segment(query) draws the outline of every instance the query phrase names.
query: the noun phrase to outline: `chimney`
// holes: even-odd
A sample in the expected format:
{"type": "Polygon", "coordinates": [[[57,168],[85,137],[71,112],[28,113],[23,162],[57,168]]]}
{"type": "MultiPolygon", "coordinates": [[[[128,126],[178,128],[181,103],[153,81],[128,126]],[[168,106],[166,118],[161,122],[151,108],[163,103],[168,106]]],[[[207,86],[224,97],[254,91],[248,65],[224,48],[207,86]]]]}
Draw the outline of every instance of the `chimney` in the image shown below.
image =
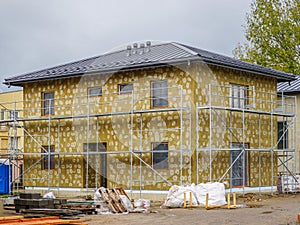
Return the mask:
{"type": "Polygon", "coordinates": [[[150,52],[151,42],[152,41],[147,41],[146,44],[146,52],[150,52]]]}
{"type": "Polygon", "coordinates": [[[130,56],[131,54],[131,49],[132,49],[131,45],[128,45],[127,48],[127,56],[130,56]]]}
{"type": "Polygon", "coordinates": [[[138,44],[136,43],[134,43],[133,46],[132,54],[136,54],[137,52],[138,44]]]}
{"type": "Polygon", "coordinates": [[[146,44],[142,43],[140,45],[140,49],[141,49],[139,53],[140,54],[142,55],[143,53],[144,55],[145,45],[146,44]]]}

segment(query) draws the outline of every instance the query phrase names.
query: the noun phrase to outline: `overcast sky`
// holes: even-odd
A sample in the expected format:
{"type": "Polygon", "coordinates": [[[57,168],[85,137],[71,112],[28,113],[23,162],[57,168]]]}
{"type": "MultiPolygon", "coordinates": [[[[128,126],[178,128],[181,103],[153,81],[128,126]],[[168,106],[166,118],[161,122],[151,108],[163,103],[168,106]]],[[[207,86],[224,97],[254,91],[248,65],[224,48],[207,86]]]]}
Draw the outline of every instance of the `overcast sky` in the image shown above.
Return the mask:
{"type": "MultiPolygon", "coordinates": [[[[44,68],[101,54],[123,45],[137,41],[144,40],[176,41],[219,53],[232,56],[232,51],[239,42],[244,42],[244,27],[246,14],[250,9],[251,0],[128,0],[124,1],[118,0],[19,0],[0,0],[0,78],[2,83],[4,78],[44,68]]],[[[0,85],[2,91],[12,90],[0,85]]]]}

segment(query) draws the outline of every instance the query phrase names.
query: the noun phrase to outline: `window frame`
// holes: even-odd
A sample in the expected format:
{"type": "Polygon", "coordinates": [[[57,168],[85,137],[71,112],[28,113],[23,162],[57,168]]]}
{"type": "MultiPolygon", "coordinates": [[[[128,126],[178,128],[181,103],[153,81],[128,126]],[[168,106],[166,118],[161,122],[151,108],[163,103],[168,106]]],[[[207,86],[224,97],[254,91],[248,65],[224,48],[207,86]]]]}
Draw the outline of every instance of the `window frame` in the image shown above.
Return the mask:
{"type": "Polygon", "coordinates": [[[243,109],[247,108],[249,96],[249,91],[248,93],[249,87],[250,86],[240,84],[232,83],[230,83],[230,107],[232,108],[236,108],[243,109]],[[235,95],[236,93],[237,95],[237,96],[235,95]]]}
{"type": "Polygon", "coordinates": [[[133,83],[125,83],[123,84],[118,84],[118,93],[119,95],[126,94],[131,94],[134,90],[134,88],[133,83]],[[131,88],[132,89],[123,91],[121,90],[127,87],[130,86],[131,88]]]}
{"type": "MultiPolygon", "coordinates": [[[[169,95],[168,80],[166,79],[162,80],[159,80],[151,81],[151,108],[165,108],[169,107],[169,98],[168,100],[169,95]],[[166,81],[166,87],[161,87],[157,88],[153,86],[156,84],[164,84],[166,81]],[[166,92],[167,93],[163,93],[155,94],[154,91],[156,90],[164,90],[165,88],[166,92]],[[159,103],[160,104],[155,103],[156,101],[157,100],[165,100],[166,104],[163,104],[159,103]],[[166,94],[165,96],[161,96],[164,94],[166,94]]],[[[164,91],[160,91],[162,92],[164,91]]]]}
{"type": "Polygon", "coordinates": [[[290,148],[289,147],[289,137],[288,132],[289,134],[288,125],[287,121],[278,121],[277,124],[277,129],[278,141],[281,137],[281,139],[278,143],[277,148],[278,149],[282,150],[290,148]]]}
{"type": "MultiPolygon", "coordinates": [[[[231,185],[234,187],[245,187],[249,186],[250,182],[250,159],[249,154],[247,150],[244,150],[243,156],[242,154],[241,157],[243,158],[240,158],[236,161],[243,161],[244,165],[243,169],[246,170],[245,173],[245,177],[241,177],[242,181],[242,186],[238,185],[233,185],[233,183],[236,181],[233,181],[233,169],[235,169],[237,165],[234,164],[231,169],[230,175],[232,184],[231,185]]],[[[246,142],[244,143],[234,142],[230,142],[230,149],[231,147],[230,154],[230,165],[236,159],[232,160],[232,155],[235,150],[238,154],[236,155],[239,155],[242,150],[243,152],[243,149],[250,149],[250,143],[246,142]]]]}
{"type": "Polygon", "coordinates": [[[19,110],[9,110],[9,119],[12,120],[17,120],[19,117],[19,110]]]}
{"type": "Polygon", "coordinates": [[[158,170],[165,170],[169,169],[169,143],[167,142],[153,142],[151,143],[152,155],[152,168],[158,170]],[[166,155],[164,159],[160,161],[155,163],[154,161],[155,156],[158,155],[158,158],[162,158],[165,153],[166,155]],[[168,148],[164,149],[154,149],[157,148],[162,145],[166,146],[168,148]],[[164,162],[164,164],[159,164],[162,162],[164,162]],[[154,151],[160,151],[158,152],[154,153],[156,152],[154,151]],[[165,151],[167,152],[162,152],[165,151]]]}
{"type": "Polygon", "coordinates": [[[42,113],[41,111],[42,116],[56,115],[55,114],[55,93],[54,91],[50,91],[48,92],[42,92],[42,113]],[[49,98],[45,99],[45,95],[48,94],[50,94],[53,93],[53,98],[49,98]],[[48,112],[49,107],[48,102],[52,102],[52,104],[50,108],[50,112],[48,112]]]}
{"type": "Polygon", "coordinates": [[[102,86],[99,86],[95,87],[91,87],[87,88],[87,96],[90,98],[101,97],[102,95],[102,86]],[[100,91],[101,92],[93,95],[89,92],[92,90],[96,90],[99,89],[100,91]]]}
{"type": "Polygon", "coordinates": [[[2,121],[5,120],[5,112],[6,110],[5,109],[1,109],[1,113],[0,111],[1,115],[1,118],[0,118],[2,121]]]}
{"type": "Polygon", "coordinates": [[[48,168],[48,159],[49,151],[50,149],[50,153],[55,152],[55,148],[54,145],[45,145],[47,146],[42,146],[41,151],[41,153],[46,153],[45,155],[41,155],[41,169],[44,170],[51,170],[55,169],[55,159],[54,155],[50,155],[50,168],[48,168]]]}

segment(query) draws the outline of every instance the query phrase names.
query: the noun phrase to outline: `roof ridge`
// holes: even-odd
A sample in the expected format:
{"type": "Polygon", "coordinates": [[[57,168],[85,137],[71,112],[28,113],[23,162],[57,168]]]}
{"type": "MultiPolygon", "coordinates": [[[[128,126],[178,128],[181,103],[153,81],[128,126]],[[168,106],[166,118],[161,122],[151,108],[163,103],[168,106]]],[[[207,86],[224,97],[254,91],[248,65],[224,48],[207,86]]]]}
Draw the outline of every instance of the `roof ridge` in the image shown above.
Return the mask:
{"type": "Polygon", "coordinates": [[[182,44],[181,44],[177,42],[168,42],[171,44],[182,49],[182,50],[186,51],[191,54],[194,55],[200,55],[198,53],[188,48],[182,44]]]}

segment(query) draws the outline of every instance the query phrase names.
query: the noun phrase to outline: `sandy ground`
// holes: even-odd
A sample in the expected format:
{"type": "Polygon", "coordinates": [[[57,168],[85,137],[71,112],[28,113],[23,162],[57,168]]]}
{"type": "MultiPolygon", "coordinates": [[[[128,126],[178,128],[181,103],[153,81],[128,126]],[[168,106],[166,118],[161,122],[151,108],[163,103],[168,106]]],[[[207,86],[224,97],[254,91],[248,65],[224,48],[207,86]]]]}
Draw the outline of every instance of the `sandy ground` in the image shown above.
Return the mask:
{"type": "Polygon", "coordinates": [[[203,208],[175,209],[171,209],[161,208],[159,203],[152,203],[151,210],[154,213],[132,213],[125,215],[92,215],[86,216],[89,225],[104,224],[129,225],[141,224],[164,225],[174,224],[189,225],[199,224],[212,225],[218,225],[222,224],[239,225],[245,224],[250,225],[259,225],[268,224],[272,225],[287,224],[298,224],[298,219],[297,217],[300,212],[300,194],[295,195],[275,196],[262,195],[264,196],[252,195],[248,195],[238,198],[237,204],[242,204],[247,206],[246,208],[232,209],[215,209],[207,210],[203,208]]]}
{"type": "MultiPolygon", "coordinates": [[[[237,204],[241,204],[248,207],[235,209],[215,209],[207,210],[203,208],[191,208],[185,209],[181,208],[177,209],[171,209],[160,207],[162,203],[158,202],[151,202],[151,213],[135,213],[111,215],[87,215],[82,218],[88,220],[86,223],[90,225],[103,224],[128,225],[144,224],[161,225],[177,224],[186,225],[200,224],[211,225],[229,224],[232,225],[240,225],[244,224],[249,225],[262,225],[266,224],[275,225],[296,225],[298,220],[297,217],[300,212],[300,194],[280,195],[281,196],[259,195],[248,194],[244,196],[240,196],[237,200],[237,204]]],[[[11,215],[15,214],[14,211],[9,211],[5,210],[3,215],[11,215]]]]}

